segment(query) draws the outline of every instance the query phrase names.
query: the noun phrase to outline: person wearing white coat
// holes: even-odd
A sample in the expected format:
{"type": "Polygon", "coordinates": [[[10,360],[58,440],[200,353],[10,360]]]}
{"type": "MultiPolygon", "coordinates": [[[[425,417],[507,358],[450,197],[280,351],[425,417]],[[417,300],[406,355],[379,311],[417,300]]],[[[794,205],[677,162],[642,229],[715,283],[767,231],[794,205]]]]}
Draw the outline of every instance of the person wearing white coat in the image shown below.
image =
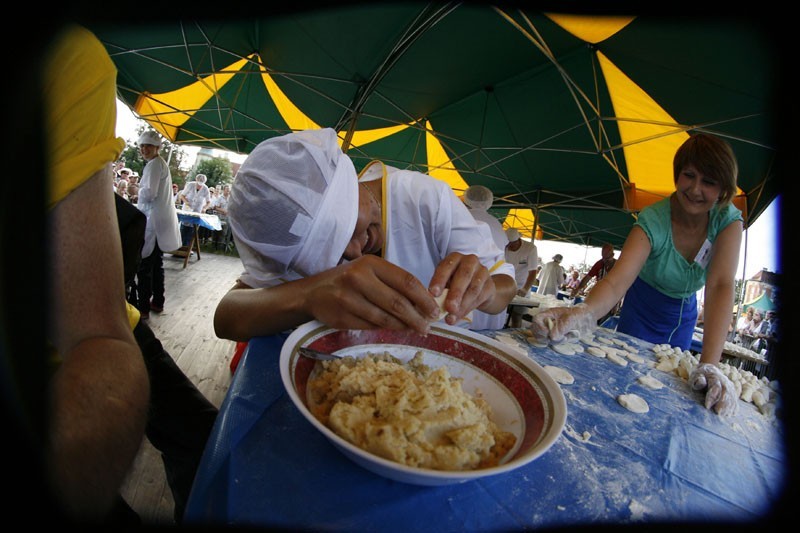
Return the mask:
{"type": "MultiPolygon", "coordinates": [[[[493,205],[493,194],[489,188],[481,185],[472,185],[465,190],[463,200],[475,220],[487,224],[492,234],[492,237],[499,250],[504,251],[507,243],[507,237],[502,225],[488,210],[493,205]]],[[[508,313],[504,312],[492,315],[477,311],[473,313],[471,329],[479,330],[483,329],[492,330],[503,329],[508,318],[508,313]]]]}
{"type": "Polygon", "coordinates": [[[547,263],[543,268],[539,277],[539,285],[537,291],[538,294],[549,295],[557,295],[559,289],[566,279],[566,275],[564,270],[560,264],[563,259],[562,254],[556,254],[551,262],[547,263]]]}
{"type": "Polygon", "coordinates": [[[141,263],[137,273],[138,308],[143,318],[149,318],[150,311],[159,312],[163,310],[165,299],[163,260],[163,251],[177,250],[181,245],[180,234],[175,206],[173,202],[171,173],[165,160],[158,154],[162,141],[159,135],[151,130],[143,133],[138,140],[140,153],[147,163],[143,169],[139,192],[139,198],[137,206],[147,217],[147,222],[141,263]]]}
{"type": "Polygon", "coordinates": [[[337,329],[376,329],[411,330],[427,334],[432,322],[461,323],[474,309],[491,314],[504,312],[516,292],[512,267],[506,264],[486,225],[477,223],[447,184],[417,172],[395,169],[373,161],[358,178],[352,161],[339,147],[336,132],[328,128],[293,133],[264,141],[251,152],[236,175],[229,204],[229,221],[245,271],[231,290],[219,301],[213,323],[217,337],[239,341],[282,332],[314,319],[337,329]]]}

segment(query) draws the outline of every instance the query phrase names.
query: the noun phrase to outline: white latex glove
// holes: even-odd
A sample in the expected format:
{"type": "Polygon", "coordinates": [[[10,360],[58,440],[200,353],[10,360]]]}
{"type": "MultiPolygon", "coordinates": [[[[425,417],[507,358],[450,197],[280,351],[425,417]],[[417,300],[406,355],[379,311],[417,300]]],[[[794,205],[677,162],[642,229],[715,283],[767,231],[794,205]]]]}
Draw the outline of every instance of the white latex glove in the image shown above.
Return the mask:
{"type": "Polygon", "coordinates": [[[561,307],[551,308],[536,314],[533,318],[530,329],[534,337],[541,341],[547,340],[557,343],[568,339],[576,339],[590,334],[597,326],[596,320],[584,303],[570,307],[561,307]]]}
{"type": "Polygon", "coordinates": [[[737,412],[738,406],[738,396],[735,388],[733,384],[722,372],[715,364],[704,363],[698,365],[690,374],[688,380],[691,387],[695,390],[702,390],[706,389],[705,406],[707,409],[711,409],[719,415],[733,415],[737,412]]]}

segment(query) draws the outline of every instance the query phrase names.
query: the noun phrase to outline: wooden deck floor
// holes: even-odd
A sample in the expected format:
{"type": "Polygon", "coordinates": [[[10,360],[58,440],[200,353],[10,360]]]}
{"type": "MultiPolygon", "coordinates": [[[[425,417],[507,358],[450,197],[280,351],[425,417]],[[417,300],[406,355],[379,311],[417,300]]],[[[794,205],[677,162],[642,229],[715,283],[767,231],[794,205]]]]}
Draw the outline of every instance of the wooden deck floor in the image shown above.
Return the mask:
{"type": "MultiPolygon", "coordinates": [[[[150,315],[149,324],[166,349],[184,372],[212,403],[219,407],[227,392],[231,379],[229,365],[235,346],[234,342],[217,338],[213,329],[213,316],[217,303],[233,284],[242,270],[240,258],[202,252],[200,261],[192,256],[187,267],[183,268],[184,259],[165,254],[164,263],[166,282],[166,301],[163,313],[150,315]]],[[[146,439],[121,491],[124,498],[140,516],[144,525],[158,526],[172,524],[173,499],[165,479],[164,468],[159,454],[146,439]]]]}

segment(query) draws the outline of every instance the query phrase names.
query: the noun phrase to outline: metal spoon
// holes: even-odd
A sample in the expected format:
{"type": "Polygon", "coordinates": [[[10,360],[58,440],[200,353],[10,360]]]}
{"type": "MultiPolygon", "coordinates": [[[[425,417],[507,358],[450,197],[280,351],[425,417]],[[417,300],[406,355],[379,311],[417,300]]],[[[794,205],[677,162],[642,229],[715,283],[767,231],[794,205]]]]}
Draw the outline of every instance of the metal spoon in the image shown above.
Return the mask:
{"type": "Polygon", "coordinates": [[[332,354],[328,354],[312,349],[305,347],[299,347],[298,350],[299,353],[304,356],[316,360],[323,361],[330,360],[334,360],[342,358],[344,356],[332,354]]]}

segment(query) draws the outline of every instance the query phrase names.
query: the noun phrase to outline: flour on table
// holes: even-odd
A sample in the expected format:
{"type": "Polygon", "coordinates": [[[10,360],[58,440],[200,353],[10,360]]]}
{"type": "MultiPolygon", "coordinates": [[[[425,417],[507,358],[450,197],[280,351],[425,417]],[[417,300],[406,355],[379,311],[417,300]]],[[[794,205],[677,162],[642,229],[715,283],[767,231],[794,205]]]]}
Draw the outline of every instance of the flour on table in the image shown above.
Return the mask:
{"type": "Polygon", "coordinates": [[[656,390],[663,388],[665,386],[663,383],[649,375],[640,376],[637,380],[640,384],[651,389],[656,390]]]}
{"type": "Polygon", "coordinates": [[[630,411],[636,413],[645,413],[649,411],[649,406],[645,400],[636,394],[624,394],[617,397],[618,403],[630,411]]]}
{"type": "Polygon", "coordinates": [[[497,334],[495,339],[512,348],[517,353],[527,357],[528,353],[523,347],[515,338],[510,336],[506,334],[497,334]]]}
{"type": "Polygon", "coordinates": [[[574,383],[574,377],[566,370],[559,367],[552,366],[544,366],[544,370],[557,382],[561,384],[570,384],[574,383]]]}

